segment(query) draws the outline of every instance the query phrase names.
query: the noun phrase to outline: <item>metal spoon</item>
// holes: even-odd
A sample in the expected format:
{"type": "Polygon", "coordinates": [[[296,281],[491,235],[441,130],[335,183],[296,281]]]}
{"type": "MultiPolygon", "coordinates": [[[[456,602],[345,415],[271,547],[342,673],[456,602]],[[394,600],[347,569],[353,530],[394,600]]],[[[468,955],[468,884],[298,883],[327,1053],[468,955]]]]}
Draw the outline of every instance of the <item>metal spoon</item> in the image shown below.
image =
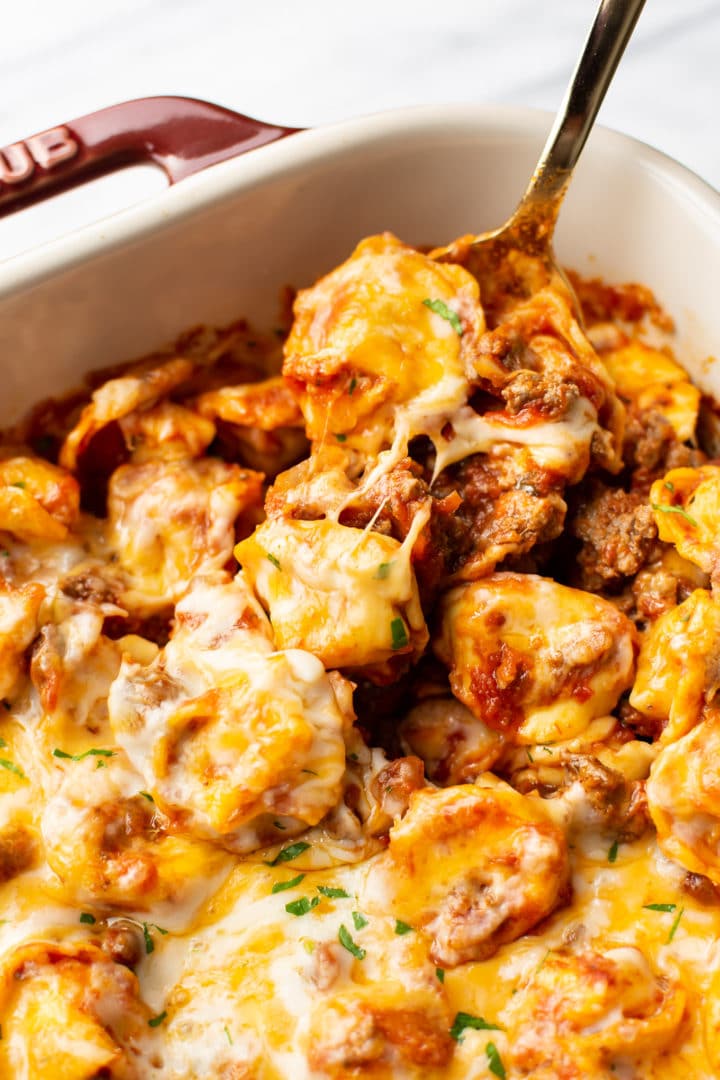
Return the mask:
{"type": "Polygon", "coordinates": [[[579,306],[570,286],[555,259],[552,242],[556,220],[573,172],[622,55],[646,0],[601,0],[594,22],[556,118],[527,189],[510,219],[499,228],[479,235],[462,237],[446,247],[435,249],[430,256],[441,261],[470,262],[482,285],[484,277],[498,294],[528,295],[538,286],[538,275],[561,280],[569,290],[577,311],[579,306]],[[527,282],[527,266],[518,273],[517,266],[508,267],[508,256],[518,252],[531,257],[533,285],[527,282]],[[496,275],[501,270],[501,281],[496,275]]]}

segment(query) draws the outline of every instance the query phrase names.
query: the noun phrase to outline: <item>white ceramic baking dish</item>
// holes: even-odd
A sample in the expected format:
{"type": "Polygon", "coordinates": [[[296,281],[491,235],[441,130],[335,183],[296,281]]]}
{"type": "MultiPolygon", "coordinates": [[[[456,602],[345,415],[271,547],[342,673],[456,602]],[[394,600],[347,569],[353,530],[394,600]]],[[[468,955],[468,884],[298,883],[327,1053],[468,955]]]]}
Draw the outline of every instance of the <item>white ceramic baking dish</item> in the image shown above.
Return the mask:
{"type": "MultiPolygon", "coordinates": [[[[212,106],[181,99],[150,99],[103,111],[0,151],[0,214],[79,179],[132,160],[155,159],[178,184],[138,206],[0,266],[0,425],[12,422],[36,400],[76,387],[85,371],[144,353],[195,323],[222,323],[243,314],[262,327],[274,325],[282,285],[304,285],[345,257],[361,236],[388,228],[410,242],[440,244],[462,233],[494,227],[506,218],[522,192],[551,122],[547,113],[476,105],[413,108],[301,132],[263,125],[212,106]]],[[[612,281],[640,281],[650,286],[677,321],[679,354],[703,388],[720,396],[720,366],[708,357],[720,355],[720,195],[674,161],[628,137],[601,129],[592,133],[561,215],[556,247],[565,264],[612,281]]]]}

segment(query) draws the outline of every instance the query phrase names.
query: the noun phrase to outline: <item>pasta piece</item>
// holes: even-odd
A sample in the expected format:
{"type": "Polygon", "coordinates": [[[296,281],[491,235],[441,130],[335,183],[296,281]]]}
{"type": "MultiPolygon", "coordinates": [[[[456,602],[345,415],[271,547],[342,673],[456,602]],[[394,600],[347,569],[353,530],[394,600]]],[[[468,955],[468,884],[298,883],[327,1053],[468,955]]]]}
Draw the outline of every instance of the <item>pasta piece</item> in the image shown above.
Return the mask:
{"type": "Polygon", "coordinates": [[[679,441],[686,441],[694,437],[701,395],[699,390],[690,383],[688,376],[682,367],[665,353],[635,340],[624,346],[605,354],[603,360],[615,384],[620,397],[641,411],[654,409],[660,412],[671,424],[679,441]]]}
{"type": "Polygon", "coordinates": [[[158,459],[172,461],[199,458],[215,438],[215,426],[211,421],[182,406],[170,401],[164,401],[148,410],[132,412],[120,420],[119,425],[134,464],[158,459]]]}
{"type": "MultiPolygon", "coordinates": [[[[376,454],[393,443],[396,431],[403,430],[403,440],[443,425],[434,421],[449,417],[466,398],[470,355],[484,326],[476,281],[459,266],[437,264],[388,233],[363,240],[346,262],[297,297],[293,329],[286,342],[284,372],[299,396],[309,438],[316,443],[340,440],[365,454],[376,454]]],[[[503,380],[502,368],[489,357],[482,364],[482,373],[503,380]]]]}
{"type": "Polygon", "coordinates": [[[199,578],[177,608],[177,632],[149,666],[125,660],[109,696],[110,717],[116,739],[125,750],[161,809],[195,836],[211,839],[236,852],[248,851],[316,824],[338,801],[345,764],[344,730],[351,720],[341,709],[333,685],[317,658],[299,650],[273,652],[268,623],[240,577],[233,582],[199,578]]]}
{"type": "Polygon", "coordinates": [[[188,379],[196,366],[189,360],[178,357],[170,360],[157,367],[106,381],[92,395],[91,401],[83,410],[78,422],[66,438],[60,452],[59,461],[62,467],[73,472],[77,470],[80,458],[87,449],[94,436],[109,423],[122,419],[138,409],[149,408],[188,379]]]}
{"type": "Polygon", "coordinates": [[[428,777],[436,783],[446,786],[470,782],[493,767],[503,751],[504,742],[501,736],[476,717],[460,702],[450,697],[432,697],[415,706],[399,726],[399,733],[404,745],[413,753],[418,754],[424,763],[428,777]]]}
{"type": "Polygon", "coordinates": [[[443,598],[441,635],[434,644],[435,652],[451,670],[450,681],[453,692],[481,721],[507,737],[526,744],[553,742],[571,737],[584,730],[593,718],[608,714],[632,682],[636,641],[633,625],[606,600],[534,575],[498,573],[451,591],[443,598]]]}
{"type": "Polygon", "coordinates": [[[655,974],[643,953],[633,946],[603,947],[601,952],[589,948],[576,955],[563,951],[551,952],[507,1004],[501,1017],[508,1030],[508,1061],[518,1076],[575,1078],[588,1077],[611,1080],[618,1060],[640,1064],[638,1075],[648,1075],[652,1059],[670,1045],[676,1036],[684,1013],[686,993],[676,980],[655,974]]]}
{"type": "Polygon", "coordinates": [[[10,533],[25,541],[37,539],[56,541],[66,539],[69,528],[77,521],[79,510],[79,488],[75,479],[63,470],[41,459],[22,456],[13,456],[0,461],[0,529],[10,533]]]}
{"type": "Polygon", "coordinates": [[[654,513],[660,539],[674,545],[681,556],[691,561],[707,573],[712,574],[718,557],[717,523],[720,518],[720,465],[703,465],[696,468],[679,468],[671,470],[652,484],[649,497],[654,513]]]}
{"type": "Polygon", "coordinates": [[[232,556],[236,520],[240,514],[260,506],[262,475],[215,459],[204,458],[198,461],[151,461],[144,464],[123,466],[114,472],[110,484],[108,504],[109,525],[107,541],[116,554],[128,586],[119,600],[125,608],[147,614],[166,608],[181,596],[193,575],[222,568],[232,556]]]}
{"type": "Polygon", "coordinates": [[[38,629],[40,608],[45,596],[45,589],[39,584],[29,583],[16,588],[0,580],[0,699],[11,696],[21,677],[27,670],[25,651],[34,639],[38,629]]]}
{"type": "Polygon", "coordinates": [[[670,742],[685,734],[699,721],[706,706],[712,702],[720,685],[720,605],[709,591],[697,588],[683,603],[660,616],[644,636],[638,660],[637,674],[629,700],[632,707],[653,720],[662,727],[661,742],[670,742]]]}
{"type": "Polygon", "coordinates": [[[56,762],[64,777],[56,792],[46,803],[41,822],[47,862],[59,878],[69,903],[98,903],[124,909],[148,911],[161,902],[185,902],[214,876],[220,866],[217,851],[171,834],[170,823],[141,789],[142,779],[129,765],[122,752],[100,748],[99,752],[91,748],[84,760],[56,762]]]}
{"type": "Polygon", "coordinates": [[[259,382],[225,387],[202,394],[197,401],[197,409],[202,416],[213,420],[217,418],[237,426],[257,428],[263,431],[271,431],[280,427],[292,427],[302,424],[303,416],[297,401],[287,381],[278,375],[259,382]]]}
{"type": "Polygon", "coordinates": [[[399,919],[431,936],[430,957],[444,968],[491,957],[503,943],[516,940],[553,911],[563,897],[568,879],[568,859],[564,834],[549,820],[540,802],[526,798],[487,774],[487,779],[477,785],[460,785],[442,790],[425,789],[412,794],[407,814],[391,828],[389,848],[369,873],[364,898],[367,907],[383,902],[380,910],[391,909],[399,919]]]}
{"type": "Polygon", "coordinates": [[[720,750],[720,716],[715,712],[680,738],[663,748],[653,765],[647,785],[648,808],[657,830],[658,844],[663,852],[691,872],[704,875],[720,885],[720,769],[718,765],[720,750]]]}
{"type": "Polygon", "coordinates": [[[417,514],[411,532],[403,544],[379,533],[340,525],[330,520],[298,521],[280,518],[264,522],[251,537],[237,545],[236,555],[269,613],[276,642],[281,648],[304,648],[319,658],[326,668],[361,669],[367,677],[386,682],[399,667],[422,653],[428,638],[410,558],[413,543],[425,519],[417,514]]]}
{"type": "Polygon", "coordinates": [[[115,1080],[141,1080],[150,1075],[152,1032],[148,1025],[151,1013],[140,998],[137,978],[127,967],[111,962],[99,947],[90,943],[54,944],[37,942],[22,945],[10,952],[0,964],[0,1073],[15,1080],[91,1080],[102,1075],[115,1080]]]}

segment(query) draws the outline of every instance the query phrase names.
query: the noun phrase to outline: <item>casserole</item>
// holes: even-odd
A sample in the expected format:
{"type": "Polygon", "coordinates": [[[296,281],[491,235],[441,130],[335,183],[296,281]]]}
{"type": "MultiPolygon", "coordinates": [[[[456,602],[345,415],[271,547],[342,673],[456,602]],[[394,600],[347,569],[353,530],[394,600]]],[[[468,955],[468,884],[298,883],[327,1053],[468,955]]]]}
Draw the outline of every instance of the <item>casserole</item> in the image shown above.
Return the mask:
{"type": "MultiPolygon", "coordinates": [[[[288,280],[303,282],[342,257],[358,235],[389,224],[415,242],[442,240],[468,225],[455,219],[459,201],[458,176],[469,176],[480,146],[486,158],[504,145],[508,152],[508,168],[524,169],[524,152],[533,157],[534,120],[521,116],[503,120],[502,136],[492,123],[479,124],[483,137],[472,134],[479,122],[468,114],[456,115],[455,111],[440,125],[437,112],[410,120],[402,151],[397,149],[392,121],[376,121],[377,131],[366,129],[349,150],[317,148],[317,140],[298,134],[274,147],[256,151],[256,174],[248,165],[244,182],[234,196],[223,185],[223,171],[229,172],[231,163],[219,165],[208,175],[218,187],[202,196],[199,179],[186,181],[185,196],[172,191],[162,224],[143,231],[141,217],[149,208],[126,215],[126,238],[112,237],[113,223],[105,227],[110,234],[108,249],[91,251],[97,240],[89,231],[67,243],[63,269],[50,277],[36,257],[31,256],[16,265],[15,289],[8,290],[3,302],[8,315],[6,355],[11,359],[7,408],[9,420],[38,397],[37,384],[27,388],[19,372],[32,370],[29,363],[43,340],[56,343],[54,379],[42,379],[44,394],[62,391],[77,383],[80,372],[72,363],[73,358],[82,370],[93,366],[86,350],[93,349],[103,366],[149,347],[195,320],[219,322],[245,309],[258,322],[269,322],[272,317],[268,297],[288,280]],[[447,204],[442,234],[428,236],[424,223],[431,220],[437,229],[436,192],[432,186],[420,188],[411,178],[425,169],[433,182],[442,180],[442,195],[447,204]],[[281,176],[271,158],[293,145],[293,139],[305,140],[306,150],[285,160],[281,176]],[[270,224],[287,242],[287,249],[274,245],[272,263],[263,254],[270,224]],[[230,276],[221,287],[215,260],[230,259],[232,243],[239,252],[235,266],[224,262],[224,272],[230,276]],[[79,323],[72,327],[69,315],[74,307],[82,321],[91,315],[104,321],[94,330],[79,323]],[[179,270],[185,264],[205,273],[180,281],[179,270]],[[138,306],[149,321],[139,328],[130,317],[138,306]],[[97,270],[104,266],[109,296],[98,285],[97,270]],[[216,235],[210,232],[213,214],[222,225],[216,235]],[[340,220],[339,237],[331,234],[330,221],[340,220]],[[117,297],[122,296],[127,309],[117,314],[117,297]],[[240,293],[227,289],[234,276],[240,293]],[[191,215],[188,201],[192,194],[197,202],[191,215]],[[200,252],[207,252],[208,262],[200,267],[200,252]],[[78,262],[84,243],[87,262],[78,262]],[[14,340],[11,336],[21,317],[22,323],[14,340]],[[254,249],[246,240],[255,236],[257,245],[254,249]],[[182,322],[170,323],[182,311],[182,322]],[[353,229],[360,228],[347,237],[343,229],[353,229]],[[320,237],[311,243],[319,227],[320,237]]],[[[695,285],[681,291],[688,275],[676,274],[677,260],[668,259],[673,269],[667,273],[663,260],[644,263],[635,248],[642,250],[646,232],[651,233],[651,223],[644,218],[642,207],[649,204],[661,210],[671,237],[683,235],[693,258],[702,259],[711,271],[702,281],[711,293],[717,254],[717,211],[712,194],[671,166],[661,167],[653,152],[635,149],[621,180],[623,204],[611,211],[599,203],[597,184],[602,180],[601,191],[607,192],[617,166],[616,153],[624,164],[622,141],[606,135],[605,155],[598,153],[586,205],[575,203],[575,232],[571,230],[566,259],[577,267],[617,278],[637,277],[656,288],[664,303],[674,280],[677,286],[669,305],[680,318],[680,353],[709,393],[713,388],[714,366],[706,357],[707,343],[717,341],[716,328],[708,321],[695,326],[693,311],[682,306],[698,296],[695,285]],[[584,231],[597,242],[596,262],[589,261],[581,234],[589,207],[593,210],[592,227],[584,231]],[[659,169],[661,180],[656,191],[653,167],[659,169]],[[628,251],[622,248],[629,235],[634,242],[628,251]],[[678,183],[677,193],[667,196],[672,183],[678,183]],[[610,221],[621,233],[611,234],[610,221]]],[[[395,1037],[413,1048],[410,1060],[416,1065],[425,1061],[429,1067],[445,1066],[454,1052],[453,1075],[506,1075],[501,1056],[506,1050],[503,1033],[473,1044],[471,1031],[501,1031],[495,1020],[461,1010],[461,982],[448,972],[448,991],[459,1004],[451,1029],[437,1037],[437,1017],[431,1014],[425,1029],[411,987],[422,1002],[426,989],[421,983],[396,982],[390,969],[379,983],[375,974],[361,997],[333,998],[330,1005],[314,1017],[312,1031],[303,1030],[302,1037],[310,1040],[310,1075],[391,1075],[387,1070],[344,1064],[341,1033],[352,1020],[353,1010],[389,1009],[395,1037]],[[458,1043],[456,1053],[447,1039],[458,1043]]],[[[525,983],[519,1015],[530,1009],[534,1023],[541,1025],[542,1014],[558,985],[568,982],[570,994],[584,992],[580,1007],[592,1009],[592,993],[603,994],[602,985],[610,987],[620,971],[629,982],[626,990],[622,984],[607,994],[612,1012],[613,992],[621,995],[623,1023],[611,1022],[611,1039],[628,1040],[623,1024],[638,1034],[629,1036],[632,1046],[648,1052],[662,1050],[678,1030],[684,1011],[685,994],[693,989],[686,983],[682,996],[668,975],[658,978],[648,999],[638,987],[648,987],[647,971],[626,937],[628,919],[617,921],[614,909],[609,927],[603,921],[605,911],[594,912],[591,902],[584,909],[596,942],[598,933],[604,933],[607,954],[603,962],[595,955],[578,974],[561,948],[553,956],[535,956],[536,969],[525,983]],[[571,989],[579,978],[578,991],[571,989]]],[[[528,872],[537,876],[537,867],[546,867],[548,881],[539,883],[534,912],[521,926],[519,934],[531,929],[540,914],[549,912],[558,899],[553,880],[564,881],[563,857],[554,847],[554,832],[541,816],[524,818],[526,804],[514,791],[480,786],[479,793],[460,788],[441,789],[442,795],[419,792],[411,810],[390,836],[394,860],[407,867],[427,863],[430,875],[440,872],[432,864],[435,843],[439,851],[447,841],[429,806],[440,801],[449,821],[454,815],[476,828],[488,828],[489,838],[497,825],[492,816],[500,803],[504,815],[528,836],[522,855],[534,868],[528,872]],[[420,856],[426,840],[434,840],[420,856]]],[[[192,1051],[186,1044],[176,1061],[184,1056],[186,1070],[178,1075],[238,1075],[236,1065],[226,1065],[220,1073],[208,1036],[208,1025],[222,1017],[222,983],[209,988],[201,986],[202,965],[198,965],[194,984],[191,978],[173,992],[169,1024],[176,1042],[187,1044],[194,1030],[199,1033],[192,1051]],[[216,995],[217,1015],[200,1015],[213,1001],[213,991],[216,995]],[[191,1034],[183,1033],[183,1022],[191,1034]]],[[[143,990],[156,1013],[146,1020],[152,1029],[164,1023],[169,1014],[163,1007],[166,971],[172,970],[173,943],[164,946],[160,939],[168,930],[154,922],[142,922],[146,956],[157,951],[160,955],[153,970],[143,959],[143,990]]],[[[457,642],[450,640],[453,634],[465,634],[476,607],[489,604],[483,578],[467,593],[461,588],[448,596],[452,634],[436,643],[438,656],[461,657],[457,642]]],[[[40,956],[37,946],[5,973],[5,993],[9,995],[10,974],[21,980],[52,964],[79,963],[104,969],[92,943],[71,956],[62,952],[61,946],[44,946],[40,956]]],[[[245,541],[241,561],[261,583],[260,592],[274,589],[272,574],[281,574],[286,548],[257,549],[257,540],[245,541]]],[[[255,1048],[249,1045],[239,1076],[303,1075],[306,1068],[294,1054],[283,1060],[281,1051],[272,1066],[262,1062],[255,1048]]],[[[402,618],[392,618],[392,649],[423,648],[422,620],[409,602],[402,618]]],[[[397,917],[391,935],[403,940],[403,950],[390,938],[386,949],[397,964],[415,967],[415,927],[397,917]]],[[[234,903],[260,901],[250,880],[243,895],[242,867],[228,888],[223,888],[213,902],[217,911],[230,913],[234,903]]],[[[443,943],[434,945],[437,962],[451,968],[470,959],[490,957],[471,951],[451,937],[443,943]]],[[[344,923],[340,926],[339,942],[356,961],[364,961],[367,952],[356,940],[368,923],[361,911],[352,911],[355,938],[344,923]]],[[[274,973],[276,1007],[289,1008],[286,998],[302,993],[302,984],[297,985],[297,967],[282,967],[282,971],[274,973]]],[[[487,588],[507,587],[510,609],[522,621],[522,579],[511,574],[487,579],[487,588]]],[[[305,864],[295,861],[304,856],[306,844],[291,843],[270,852],[266,865],[274,868],[287,862],[305,870],[305,864]]],[[[630,639],[622,621],[608,622],[611,638],[615,626],[619,654],[611,663],[628,675],[630,639]]],[[[590,884],[598,890],[598,904],[612,888],[609,878],[618,855],[619,841],[613,842],[606,856],[609,867],[599,870],[590,884]]],[[[349,880],[336,871],[334,880],[318,887],[318,893],[328,901],[350,901],[349,880]]],[[[495,175],[486,166],[482,174],[497,177],[496,187],[489,184],[480,214],[506,194],[507,174],[499,167],[495,175]]],[[[200,585],[180,603],[190,632],[205,600],[200,585]]],[[[414,921],[421,916],[410,890],[401,888],[395,897],[401,917],[414,921]]],[[[622,856],[624,888],[635,896],[643,883],[632,869],[633,857],[622,856]]],[[[303,897],[286,905],[285,910],[298,921],[322,901],[303,897]]],[[[378,569],[375,578],[386,581],[391,563],[378,561],[386,556],[382,542],[376,537],[378,569]]],[[[257,1023],[271,1029],[273,1000],[259,993],[265,1013],[257,1023]]],[[[592,1050],[593,1025],[582,1033],[584,1060],[595,1061],[592,1050]]],[[[119,727],[130,755],[137,732],[129,721],[126,732],[121,718],[119,727]]],[[[677,908],[676,903],[656,902],[642,905],[659,914],[668,914],[677,908]]],[[[583,928],[567,925],[564,947],[582,939],[583,928]]],[[[714,1012],[706,1019],[708,1050],[714,1060],[714,1012]]],[[[91,753],[99,757],[96,768],[115,752],[98,748],[75,755],[79,761],[91,753]]],[[[263,904],[249,917],[261,938],[264,931],[263,904]]],[[[643,1075],[672,1075],[653,1054],[652,1064],[643,1075]]],[[[481,832],[478,851],[470,846],[464,855],[479,861],[487,857],[481,832]]],[[[120,979],[114,996],[117,1003],[132,997],[127,985],[120,979]]],[[[577,701],[582,704],[597,690],[584,684],[577,687],[577,701]]],[[[488,981],[476,989],[487,1007],[492,1004],[488,981]]],[[[668,966],[688,959],[687,947],[668,957],[668,966]]],[[[605,686],[602,693],[609,695],[601,709],[607,709],[617,696],[617,688],[605,686]]],[[[230,1047],[241,1041],[238,1032],[225,1026],[224,1033],[230,1047]]],[[[519,931],[499,928],[495,948],[519,931]]],[[[122,714],[128,696],[119,691],[113,710],[122,714]]],[[[620,1051],[617,1068],[638,1076],[620,1051]]],[[[82,767],[83,783],[93,781],[92,760],[82,767]]],[[[290,811],[276,827],[285,830],[295,828],[290,811]]],[[[561,1073],[547,1069],[542,1076],[577,1075],[564,1064],[561,1073]]],[[[78,922],[93,926],[96,916],[83,910],[78,922]]],[[[679,912],[665,944],[672,944],[683,911],[679,912]]],[[[538,734],[523,733],[527,743],[537,752],[538,734]]],[[[512,976],[512,956],[499,976],[506,981],[512,976]]],[[[692,910],[696,940],[703,912],[692,910]]],[[[445,967],[437,966],[435,981],[445,986],[445,967]]],[[[395,250],[391,240],[377,243],[380,251],[395,250]]],[[[54,750],[54,757],[75,760],[71,752],[54,750]]],[[[654,497],[668,507],[676,505],[660,492],[654,497]]],[[[272,609],[273,623],[279,634],[283,625],[272,609]]],[[[128,1024],[135,1015],[133,1002],[128,1000],[128,1024]]],[[[344,666],[335,654],[326,667],[344,666]]],[[[264,972],[252,969],[249,978],[262,979],[264,972]]],[[[322,964],[310,980],[323,980],[322,964]]],[[[276,884],[291,888],[290,880],[282,876],[276,884]]],[[[39,153],[47,141],[29,144],[39,153]]],[[[152,907],[152,917],[161,918],[162,908],[152,907]]],[[[406,1075],[402,1062],[391,1074],[406,1075]]],[[[122,894],[107,894],[110,901],[122,901],[122,894]]],[[[139,653],[132,658],[139,664],[149,658],[139,653]]],[[[491,223],[495,215],[491,218],[478,220],[479,228],[491,223]]],[[[525,961],[532,955],[532,943],[526,944],[525,961]]],[[[512,1020],[514,1008],[509,1004],[504,1014],[512,1020]]],[[[239,851],[247,850],[244,838],[238,838],[239,851]]],[[[373,903],[372,888],[364,894],[368,903],[373,903]]],[[[497,219],[501,219],[508,208],[499,206],[497,219]]],[[[571,609],[561,602],[561,614],[568,615],[571,609]]],[[[491,623],[497,630],[508,616],[491,623]]],[[[678,547],[687,539],[682,533],[675,541],[678,547]]],[[[241,988],[234,985],[225,991],[239,994],[241,988]]],[[[132,673],[125,675],[132,695],[132,673]]],[[[6,930],[5,944],[12,940],[12,930],[6,930]]],[[[183,926],[170,925],[170,930],[182,933],[183,926]]],[[[316,944],[310,939],[308,953],[312,955],[316,944]]],[[[380,1024],[380,1031],[393,1043],[393,1039],[380,1024]]],[[[622,904],[622,897],[615,896],[611,904],[622,904]]],[[[47,918],[66,918],[51,911],[47,918]]],[[[42,917],[35,932],[42,936],[42,917]]],[[[206,864],[203,871],[210,874],[213,863],[206,864]]],[[[59,147],[67,150],[67,142],[60,138],[59,147]]],[[[603,862],[604,851],[592,857],[603,862]]],[[[173,1068],[160,1062],[153,1068],[173,1068]]],[[[539,591],[538,613],[543,602],[539,591]]],[[[374,970],[369,959],[365,970],[374,970]]],[[[168,920],[174,916],[169,903],[168,920]]],[[[462,688],[455,693],[464,700],[462,688]]],[[[222,942],[215,946],[222,955],[222,942]]],[[[293,668],[293,679],[301,676],[293,668]]],[[[492,852],[490,838],[485,846],[492,852]]],[[[175,638],[180,649],[180,632],[175,638]]]]}

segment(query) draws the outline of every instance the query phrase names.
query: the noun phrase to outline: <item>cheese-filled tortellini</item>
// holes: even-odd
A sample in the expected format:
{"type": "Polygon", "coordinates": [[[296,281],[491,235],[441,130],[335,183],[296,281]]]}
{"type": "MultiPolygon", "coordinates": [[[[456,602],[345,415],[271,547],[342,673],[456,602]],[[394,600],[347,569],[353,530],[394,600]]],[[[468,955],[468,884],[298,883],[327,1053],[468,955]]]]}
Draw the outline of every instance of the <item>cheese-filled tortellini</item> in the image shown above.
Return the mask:
{"type": "Polygon", "coordinates": [[[459,785],[445,789],[424,789],[411,794],[408,813],[389,830],[389,849],[368,873],[364,901],[369,910],[379,901],[409,925],[426,933],[431,939],[430,957],[444,968],[491,957],[501,945],[519,938],[554,910],[565,893],[568,876],[568,857],[564,833],[549,819],[540,801],[525,797],[489,775],[476,785],[459,785]]]}
{"type": "Polygon", "coordinates": [[[317,656],[327,668],[370,669],[363,672],[381,682],[398,664],[421,655],[428,637],[410,557],[417,530],[413,529],[403,544],[382,534],[338,524],[330,520],[306,521],[278,518],[264,522],[251,537],[237,545],[236,555],[270,616],[276,642],[280,647],[305,649],[317,656]]]}
{"type": "Polygon", "coordinates": [[[628,619],[605,599],[534,575],[498,573],[452,590],[442,599],[440,635],[433,645],[438,656],[450,669],[450,683],[454,694],[486,725],[524,744],[555,742],[578,734],[596,717],[608,714],[632,681],[636,643],[634,629],[628,619]]]}
{"type": "Polygon", "coordinates": [[[176,609],[176,632],[151,664],[136,663],[126,657],[109,695],[110,720],[118,743],[124,748],[161,810],[195,835],[213,840],[234,851],[246,851],[289,836],[317,823],[338,800],[345,766],[344,731],[353,718],[341,709],[333,684],[317,657],[298,649],[274,652],[269,622],[241,579],[230,581],[221,575],[216,579],[198,578],[176,609]]]}
{"type": "Polygon", "coordinates": [[[93,943],[61,944],[34,942],[19,946],[0,960],[0,1075],[17,1080],[93,1080],[102,1076],[112,1080],[143,1080],[151,1074],[153,1042],[152,1014],[140,997],[137,978],[129,968],[114,962],[93,943]]]}
{"type": "MultiPolygon", "coordinates": [[[[392,444],[396,430],[404,429],[405,439],[426,429],[433,419],[451,415],[467,398],[467,373],[475,342],[485,326],[475,279],[460,266],[436,262],[387,233],[363,240],[347,261],[296,298],[294,327],[285,345],[284,373],[298,392],[309,438],[315,442],[340,440],[366,454],[378,452],[392,444]]],[[[482,374],[501,378],[504,374],[500,365],[489,356],[484,362],[482,374]]]]}
{"type": "Polygon", "coordinates": [[[21,676],[26,670],[25,651],[32,642],[38,630],[39,613],[45,594],[45,589],[39,584],[29,583],[16,588],[0,581],[0,698],[5,698],[11,695],[21,676]]]}
{"type": "Polygon", "coordinates": [[[712,574],[718,557],[718,522],[720,518],[720,466],[710,464],[692,468],[674,468],[654,482],[651,488],[649,498],[654,513],[660,539],[674,545],[681,556],[694,563],[707,573],[712,574]]]}
{"type": "Polygon", "coordinates": [[[712,715],[681,738],[664,747],[653,764],[647,784],[648,809],[657,830],[658,844],[665,854],[691,872],[704,875],[720,885],[720,717],[714,710],[712,715]]]}
{"type": "Polygon", "coordinates": [[[643,640],[638,660],[637,676],[629,700],[633,707],[662,725],[661,742],[668,742],[685,734],[700,718],[706,706],[712,702],[720,684],[720,605],[710,592],[698,588],[681,604],[662,615],[647,632],[643,640]]]}
{"type": "Polygon", "coordinates": [[[260,508],[262,475],[212,458],[198,460],[148,461],[142,464],[120,466],[111,477],[108,501],[108,542],[118,559],[118,567],[124,574],[126,587],[120,598],[123,607],[145,614],[151,614],[176,602],[187,587],[193,575],[223,568],[232,555],[236,520],[243,511],[260,508]]]}
{"type": "Polygon", "coordinates": [[[683,1016],[686,997],[684,990],[670,977],[655,974],[639,948],[619,945],[597,951],[589,947],[576,955],[564,950],[551,952],[510,999],[500,1018],[509,1035],[508,1063],[516,1070],[512,1075],[574,1080],[583,1077],[607,1080],[614,1076],[616,1063],[622,1062],[633,1070],[628,1075],[652,1075],[645,1072],[653,1058],[674,1040],[683,1016]]]}
{"type": "Polygon", "coordinates": [[[67,537],[69,530],[76,522],[79,514],[80,491],[76,480],[68,472],[42,459],[19,455],[0,460],[0,529],[10,533],[21,540],[28,541],[38,540],[61,541],[67,537]]]}
{"type": "Polygon", "coordinates": [[[691,384],[687,374],[679,364],[664,352],[636,340],[604,355],[603,360],[616,386],[619,396],[640,411],[655,410],[661,413],[671,424],[679,441],[691,440],[695,432],[701,395],[697,387],[691,384]]]}

